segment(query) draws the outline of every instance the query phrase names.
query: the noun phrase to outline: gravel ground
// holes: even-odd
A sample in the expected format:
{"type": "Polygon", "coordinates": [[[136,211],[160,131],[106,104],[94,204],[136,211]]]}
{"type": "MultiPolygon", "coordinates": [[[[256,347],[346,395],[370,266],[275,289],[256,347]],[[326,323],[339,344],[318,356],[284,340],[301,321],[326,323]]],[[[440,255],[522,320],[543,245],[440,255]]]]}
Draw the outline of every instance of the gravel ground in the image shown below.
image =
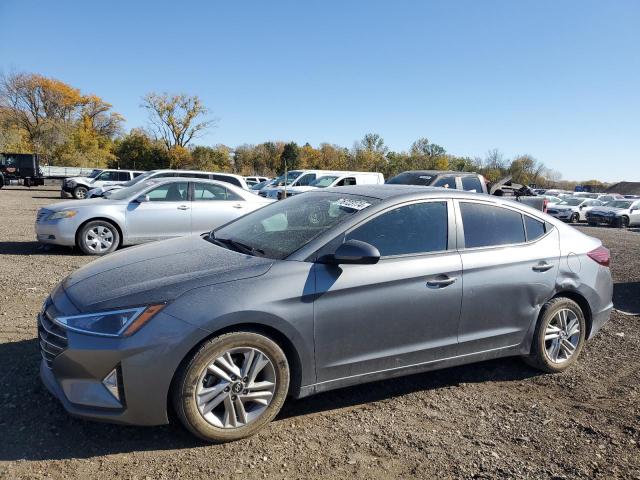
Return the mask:
{"type": "MultiPolygon", "coordinates": [[[[67,478],[71,477],[166,478],[228,477],[233,478],[480,478],[640,478],[640,317],[617,313],[585,350],[576,366],[561,375],[542,375],[515,359],[492,361],[336,391],[297,401],[289,401],[278,419],[254,438],[220,446],[200,444],[178,425],[150,428],[137,428],[87,422],[70,418],[41,385],[38,376],[39,353],[37,348],[35,316],[44,298],[59,280],[90,260],[66,248],[43,249],[34,242],[33,223],[37,207],[59,200],[55,188],[25,189],[16,187],[1,189],[0,248],[0,396],[0,478],[67,478]]],[[[600,239],[612,250],[616,308],[631,313],[640,313],[640,231],[579,227],[600,239]]]]}

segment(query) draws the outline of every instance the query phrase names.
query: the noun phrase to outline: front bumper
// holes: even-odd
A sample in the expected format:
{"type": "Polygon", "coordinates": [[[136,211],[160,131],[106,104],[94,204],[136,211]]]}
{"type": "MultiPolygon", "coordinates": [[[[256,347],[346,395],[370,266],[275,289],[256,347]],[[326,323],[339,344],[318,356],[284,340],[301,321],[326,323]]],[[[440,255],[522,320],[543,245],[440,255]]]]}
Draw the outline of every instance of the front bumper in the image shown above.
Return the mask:
{"type": "Polygon", "coordinates": [[[593,223],[611,225],[615,225],[617,221],[617,217],[614,215],[610,216],[600,215],[596,215],[588,214],[586,218],[588,222],[593,223]]]}
{"type": "Polygon", "coordinates": [[[73,219],[66,219],[36,221],[35,228],[36,240],[41,243],[52,244],[66,246],[75,246],[75,236],[79,223],[73,219]]]}
{"type": "Polygon", "coordinates": [[[74,198],[73,194],[73,190],[74,188],[69,186],[64,183],[63,182],[61,189],[61,198],[74,198]]]}
{"type": "Polygon", "coordinates": [[[111,338],[66,331],[68,346],[52,358],[44,355],[40,367],[41,381],[71,415],[91,420],[134,425],[160,425],[168,422],[167,400],[173,375],[192,347],[206,337],[208,333],[161,311],[138,332],[128,338],[111,338]],[[103,379],[115,368],[118,372],[120,399],[116,399],[103,384],[103,379]]]}

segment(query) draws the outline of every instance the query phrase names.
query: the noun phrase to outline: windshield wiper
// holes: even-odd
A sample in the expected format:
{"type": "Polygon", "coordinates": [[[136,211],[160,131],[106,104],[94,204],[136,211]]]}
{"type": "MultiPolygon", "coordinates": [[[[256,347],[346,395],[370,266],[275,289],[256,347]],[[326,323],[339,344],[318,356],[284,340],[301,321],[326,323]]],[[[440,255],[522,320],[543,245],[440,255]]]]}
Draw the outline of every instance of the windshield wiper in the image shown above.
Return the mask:
{"type": "Polygon", "coordinates": [[[235,250],[241,253],[247,254],[255,256],[264,256],[265,253],[264,250],[258,248],[252,247],[243,243],[232,239],[226,238],[217,238],[210,236],[210,241],[232,247],[235,250]]]}

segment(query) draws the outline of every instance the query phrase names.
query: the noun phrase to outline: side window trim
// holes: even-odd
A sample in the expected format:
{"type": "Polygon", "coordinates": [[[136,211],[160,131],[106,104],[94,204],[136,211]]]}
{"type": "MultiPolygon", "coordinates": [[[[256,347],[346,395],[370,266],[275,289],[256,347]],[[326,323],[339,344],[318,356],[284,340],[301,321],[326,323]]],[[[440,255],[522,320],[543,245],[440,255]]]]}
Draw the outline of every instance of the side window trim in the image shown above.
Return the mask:
{"type": "Polygon", "coordinates": [[[374,213],[358,222],[357,224],[353,225],[325,244],[326,245],[333,242],[340,237],[344,240],[350,233],[366,223],[393,210],[403,207],[415,204],[437,202],[446,204],[447,210],[447,220],[448,224],[447,233],[447,249],[438,251],[381,256],[379,260],[394,259],[439,255],[456,253],[456,238],[457,234],[453,203],[451,199],[443,198],[430,198],[424,199],[413,200],[393,205],[374,213]]]}
{"type": "Polygon", "coordinates": [[[455,199],[454,203],[457,239],[455,248],[459,251],[478,251],[505,248],[505,247],[524,246],[533,244],[546,238],[553,231],[555,227],[549,228],[550,223],[535,216],[524,213],[517,209],[509,206],[491,202],[473,199],[467,199],[461,200],[455,199]],[[500,245],[492,245],[488,246],[465,248],[464,227],[462,220],[462,215],[459,203],[471,203],[501,207],[518,213],[522,216],[523,226],[525,233],[525,242],[500,245]],[[526,237],[526,228],[524,220],[525,215],[545,223],[545,234],[540,237],[530,241],[526,237]]]}

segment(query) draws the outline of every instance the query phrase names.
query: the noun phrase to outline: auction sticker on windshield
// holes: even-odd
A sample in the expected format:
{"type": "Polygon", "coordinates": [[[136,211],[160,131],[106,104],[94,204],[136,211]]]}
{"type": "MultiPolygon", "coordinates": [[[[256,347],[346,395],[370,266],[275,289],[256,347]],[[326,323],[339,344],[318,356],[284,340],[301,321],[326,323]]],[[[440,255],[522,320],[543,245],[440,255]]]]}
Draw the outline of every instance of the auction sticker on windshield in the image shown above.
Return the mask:
{"type": "Polygon", "coordinates": [[[338,206],[343,207],[350,208],[356,210],[361,210],[366,208],[370,206],[371,204],[363,200],[358,200],[341,198],[335,202],[338,206]]]}

